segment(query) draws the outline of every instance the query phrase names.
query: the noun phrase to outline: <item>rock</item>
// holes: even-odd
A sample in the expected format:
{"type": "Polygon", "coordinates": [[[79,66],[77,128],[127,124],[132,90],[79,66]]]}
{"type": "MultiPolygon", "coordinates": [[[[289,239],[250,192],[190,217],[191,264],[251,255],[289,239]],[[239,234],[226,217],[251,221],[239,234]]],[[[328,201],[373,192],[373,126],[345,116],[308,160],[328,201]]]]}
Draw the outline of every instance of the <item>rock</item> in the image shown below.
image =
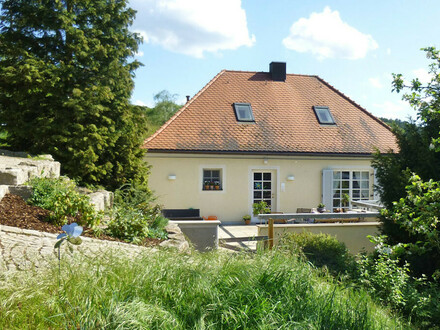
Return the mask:
{"type": "Polygon", "coordinates": [[[113,200],[114,194],[111,192],[105,190],[101,190],[88,194],[90,201],[95,207],[96,211],[104,211],[104,210],[112,208],[113,204],[113,200]]]}
{"type": "Polygon", "coordinates": [[[21,197],[26,201],[31,197],[32,193],[32,188],[31,186],[23,185],[11,185],[13,186],[9,186],[9,192],[12,194],[17,195],[21,197]]]}
{"type": "Polygon", "coordinates": [[[179,253],[180,252],[187,252],[190,248],[189,244],[178,225],[176,224],[168,224],[165,228],[168,234],[168,240],[164,241],[160,244],[161,247],[177,249],[179,253]]]}
{"type": "Polygon", "coordinates": [[[0,202],[1,200],[4,196],[5,195],[8,193],[9,193],[9,189],[7,185],[0,185],[0,202]]]}
{"type": "Polygon", "coordinates": [[[0,183],[6,185],[16,185],[23,184],[28,181],[28,175],[22,169],[18,168],[6,168],[0,169],[0,183]]]}

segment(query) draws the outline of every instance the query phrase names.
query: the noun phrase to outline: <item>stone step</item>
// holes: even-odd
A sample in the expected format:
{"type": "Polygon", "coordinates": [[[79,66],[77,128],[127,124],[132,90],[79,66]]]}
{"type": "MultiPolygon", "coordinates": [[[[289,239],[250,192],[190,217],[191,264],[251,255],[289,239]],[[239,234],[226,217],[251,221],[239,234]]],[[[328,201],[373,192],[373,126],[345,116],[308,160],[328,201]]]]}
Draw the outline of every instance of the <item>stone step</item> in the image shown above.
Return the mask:
{"type": "Polygon", "coordinates": [[[5,195],[10,192],[9,191],[9,190],[7,185],[0,185],[0,202],[4,196],[5,195]]]}

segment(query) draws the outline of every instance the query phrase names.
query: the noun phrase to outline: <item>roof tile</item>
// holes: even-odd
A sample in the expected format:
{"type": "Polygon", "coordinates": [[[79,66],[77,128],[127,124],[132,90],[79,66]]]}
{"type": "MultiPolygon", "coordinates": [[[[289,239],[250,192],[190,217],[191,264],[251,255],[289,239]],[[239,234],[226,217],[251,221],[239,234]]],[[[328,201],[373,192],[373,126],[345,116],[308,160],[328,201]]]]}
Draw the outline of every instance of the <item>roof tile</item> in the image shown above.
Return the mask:
{"type": "Polygon", "coordinates": [[[143,147],[151,151],[245,152],[272,153],[314,153],[371,154],[376,148],[381,152],[398,149],[395,137],[388,126],[320,78],[315,76],[288,74],[285,82],[272,81],[269,73],[260,72],[222,71],[215,77],[192,99],[152,136],[146,140],[143,147]],[[232,103],[251,103],[256,123],[237,122],[232,103]],[[328,106],[337,125],[319,125],[312,107],[317,105],[328,106]]]}

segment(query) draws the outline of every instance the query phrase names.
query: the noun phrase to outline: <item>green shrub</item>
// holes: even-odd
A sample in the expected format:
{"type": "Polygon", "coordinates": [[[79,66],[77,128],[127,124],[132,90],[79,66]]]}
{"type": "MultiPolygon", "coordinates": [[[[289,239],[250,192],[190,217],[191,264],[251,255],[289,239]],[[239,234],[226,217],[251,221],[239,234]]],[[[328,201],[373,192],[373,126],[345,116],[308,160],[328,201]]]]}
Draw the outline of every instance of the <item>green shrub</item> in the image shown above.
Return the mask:
{"type": "Polygon", "coordinates": [[[114,204],[107,230],[110,235],[124,240],[128,242],[139,243],[146,237],[165,238],[167,237],[164,229],[168,222],[161,214],[161,207],[154,203],[154,199],[150,191],[144,187],[140,187],[130,184],[128,184],[115,191],[114,204]]]}
{"type": "Polygon", "coordinates": [[[417,275],[425,274],[429,277],[440,277],[440,222],[439,218],[440,210],[440,181],[438,182],[431,180],[423,182],[418,175],[414,175],[409,179],[409,184],[406,188],[406,196],[398,201],[393,203],[393,207],[389,209],[385,209],[381,212],[385,219],[399,225],[402,230],[406,231],[412,235],[414,241],[410,242],[400,242],[405,244],[406,249],[400,249],[401,258],[410,261],[412,271],[417,275]],[[425,260],[422,264],[413,259],[414,251],[417,251],[417,259],[425,260]]]}
{"type": "Polygon", "coordinates": [[[252,205],[253,209],[253,215],[256,216],[259,214],[265,214],[270,212],[270,209],[265,201],[261,201],[257,203],[255,203],[252,205]]]}
{"type": "Polygon", "coordinates": [[[344,243],[340,242],[332,236],[327,234],[315,234],[308,232],[304,232],[299,234],[293,233],[286,234],[283,238],[281,244],[282,247],[294,252],[298,253],[317,267],[326,267],[331,273],[336,274],[348,273],[353,271],[355,267],[354,258],[349,253],[344,243]]]}
{"type": "Polygon", "coordinates": [[[79,224],[94,228],[99,224],[100,218],[90,201],[88,196],[80,194],[75,190],[76,186],[74,182],[66,177],[58,178],[34,178],[29,183],[32,187],[32,194],[28,202],[29,204],[41,207],[50,211],[50,214],[47,220],[56,225],[63,225],[68,223],[68,216],[75,217],[75,221],[79,224]]]}
{"type": "Polygon", "coordinates": [[[440,323],[440,293],[439,288],[436,284],[428,282],[425,278],[413,278],[410,274],[409,264],[405,262],[402,267],[399,260],[393,256],[392,249],[386,247],[379,251],[378,256],[361,256],[358,262],[360,272],[357,280],[374,298],[387,305],[407,318],[420,328],[433,329],[440,323]]]}

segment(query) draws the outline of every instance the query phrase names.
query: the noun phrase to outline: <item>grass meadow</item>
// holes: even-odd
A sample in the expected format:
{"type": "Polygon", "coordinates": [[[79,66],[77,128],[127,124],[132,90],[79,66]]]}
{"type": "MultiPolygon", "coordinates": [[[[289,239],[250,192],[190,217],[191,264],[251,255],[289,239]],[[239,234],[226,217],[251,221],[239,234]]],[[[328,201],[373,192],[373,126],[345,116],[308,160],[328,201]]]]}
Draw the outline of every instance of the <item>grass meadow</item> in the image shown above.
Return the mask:
{"type": "Polygon", "coordinates": [[[0,275],[0,329],[57,329],[61,328],[92,329],[402,329],[410,327],[387,310],[375,304],[365,291],[340,284],[336,280],[293,256],[279,251],[263,252],[251,255],[222,252],[179,254],[169,251],[150,252],[134,259],[109,253],[91,258],[80,258],[74,255],[72,260],[62,260],[60,277],[57,262],[48,268],[0,275]]]}

